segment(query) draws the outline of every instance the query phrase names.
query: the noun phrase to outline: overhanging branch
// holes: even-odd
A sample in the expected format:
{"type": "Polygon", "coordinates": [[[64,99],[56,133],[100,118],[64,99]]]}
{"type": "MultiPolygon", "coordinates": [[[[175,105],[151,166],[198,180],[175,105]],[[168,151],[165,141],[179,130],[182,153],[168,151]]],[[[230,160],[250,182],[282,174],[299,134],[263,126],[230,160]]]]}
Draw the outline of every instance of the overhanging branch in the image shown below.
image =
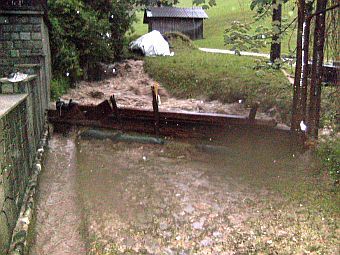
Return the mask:
{"type": "Polygon", "coordinates": [[[337,8],[340,7],[340,4],[335,4],[337,5],[334,5],[330,7],[320,11],[314,13],[307,17],[307,19],[312,19],[314,17],[327,12],[329,11],[337,8]]]}

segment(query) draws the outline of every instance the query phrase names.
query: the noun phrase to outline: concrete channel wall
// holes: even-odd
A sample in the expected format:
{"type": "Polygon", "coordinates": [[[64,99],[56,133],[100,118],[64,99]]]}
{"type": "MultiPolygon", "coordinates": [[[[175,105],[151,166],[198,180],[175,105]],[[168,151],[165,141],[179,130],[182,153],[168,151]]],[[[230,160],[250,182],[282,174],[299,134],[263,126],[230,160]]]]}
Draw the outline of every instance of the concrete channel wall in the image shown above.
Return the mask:
{"type": "Polygon", "coordinates": [[[37,149],[42,148],[41,139],[47,133],[44,132],[46,110],[49,106],[51,71],[51,59],[49,43],[49,34],[46,17],[46,13],[38,8],[24,7],[19,8],[13,7],[2,8],[0,2],[0,255],[7,254],[12,243],[18,243],[18,239],[23,240],[19,245],[26,246],[27,226],[23,226],[26,221],[26,216],[27,208],[31,208],[32,200],[26,196],[34,189],[36,184],[32,183],[32,178],[36,180],[37,158],[41,158],[37,153],[37,149]],[[12,83],[6,78],[9,74],[19,71],[29,75],[21,82],[12,83]]]}
{"type": "Polygon", "coordinates": [[[33,167],[39,142],[43,135],[45,123],[45,115],[46,105],[43,104],[40,98],[42,97],[40,88],[38,87],[42,85],[37,75],[31,75],[25,81],[18,83],[6,83],[6,79],[0,79],[0,85],[4,93],[0,95],[0,179],[0,254],[4,254],[8,250],[13,231],[15,227],[23,202],[25,192],[29,181],[32,175],[33,167]]]}

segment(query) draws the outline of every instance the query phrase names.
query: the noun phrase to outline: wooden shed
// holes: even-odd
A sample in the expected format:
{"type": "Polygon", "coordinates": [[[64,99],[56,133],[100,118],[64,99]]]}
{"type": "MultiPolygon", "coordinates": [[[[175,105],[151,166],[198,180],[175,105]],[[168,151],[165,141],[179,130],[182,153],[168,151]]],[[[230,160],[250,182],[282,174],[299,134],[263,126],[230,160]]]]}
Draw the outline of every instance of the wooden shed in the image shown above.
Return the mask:
{"type": "Polygon", "coordinates": [[[148,24],[149,32],[153,30],[157,30],[162,33],[169,32],[180,32],[189,36],[192,40],[199,39],[203,39],[204,23],[204,19],[208,19],[208,16],[204,10],[200,7],[185,8],[169,7],[150,7],[145,10],[143,23],[148,24]]]}

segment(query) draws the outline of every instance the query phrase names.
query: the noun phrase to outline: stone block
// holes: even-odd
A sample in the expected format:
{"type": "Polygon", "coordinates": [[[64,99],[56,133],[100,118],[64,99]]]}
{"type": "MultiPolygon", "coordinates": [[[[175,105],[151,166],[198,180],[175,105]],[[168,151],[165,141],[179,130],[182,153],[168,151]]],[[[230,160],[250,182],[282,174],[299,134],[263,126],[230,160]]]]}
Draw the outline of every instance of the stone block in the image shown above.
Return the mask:
{"type": "Polygon", "coordinates": [[[12,33],[11,35],[11,39],[14,40],[19,40],[20,38],[19,33],[12,33]]]}
{"type": "Polygon", "coordinates": [[[35,43],[34,41],[33,49],[39,49],[43,48],[42,41],[36,41],[35,43]]]}
{"type": "Polygon", "coordinates": [[[9,21],[11,24],[15,24],[18,23],[18,16],[14,15],[15,16],[9,16],[9,21]]]}
{"type": "Polygon", "coordinates": [[[14,26],[12,25],[7,24],[9,25],[2,25],[2,31],[5,32],[10,32],[14,31],[14,26]]]}
{"type": "Polygon", "coordinates": [[[39,55],[43,55],[43,50],[41,49],[32,49],[32,54],[39,55]]]}
{"type": "Polygon", "coordinates": [[[34,32],[41,32],[41,25],[33,25],[32,30],[34,32]]]}
{"type": "Polygon", "coordinates": [[[0,24],[8,24],[9,22],[9,18],[6,16],[0,16],[0,24]]]}
{"type": "Polygon", "coordinates": [[[13,42],[9,41],[2,41],[4,42],[0,42],[1,45],[2,43],[2,47],[5,49],[13,49],[13,42]]]}
{"type": "Polygon", "coordinates": [[[24,42],[20,41],[14,41],[14,48],[17,49],[21,49],[23,47],[22,43],[24,42]]]}
{"type": "Polygon", "coordinates": [[[23,41],[22,44],[22,49],[30,49],[34,48],[35,42],[31,41],[23,41]]]}
{"type": "Polygon", "coordinates": [[[29,17],[25,16],[20,16],[22,17],[18,17],[18,22],[22,23],[23,24],[30,22],[29,21],[29,17]]]}
{"type": "Polygon", "coordinates": [[[9,33],[3,33],[3,35],[0,40],[2,41],[11,40],[11,34],[9,33]]]}
{"type": "Polygon", "coordinates": [[[31,55],[31,50],[27,49],[21,49],[20,52],[20,56],[25,57],[26,55],[26,57],[31,55]]]}
{"type": "Polygon", "coordinates": [[[31,24],[27,24],[23,25],[20,25],[20,31],[23,32],[31,32],[33,29],[33,25],[31,24]]]}
{"type": "Polygon", "coordinates": [[[20,25],[17,24],[15,25],[13,25],[13,32],[23,32],[22,29],[22,25],[18,24],[20,25]]]}
{"type": "Polygon", "coordinates": [[[31,33],[27,32],[20,32],[20,39],[23,40],[31,40],[31,33]]]}
{"type": "Polygon", "coordinates": [[[40,19],[42,18],[38,17],[30,17],[30,23],[35,24],[39,24],[40,23],[40,19]]]}
{"type": "Polygon", "coordinates": [[[10,50],[10,56],[13,57],[20,57],[20,55],[19,50],[10,50]]]}
{"type": "Polygon", "coordinates": [[[32,40],[41,40],[42,38],[42,37],[41,33],[31,33],[31,36],[32,40]]]}

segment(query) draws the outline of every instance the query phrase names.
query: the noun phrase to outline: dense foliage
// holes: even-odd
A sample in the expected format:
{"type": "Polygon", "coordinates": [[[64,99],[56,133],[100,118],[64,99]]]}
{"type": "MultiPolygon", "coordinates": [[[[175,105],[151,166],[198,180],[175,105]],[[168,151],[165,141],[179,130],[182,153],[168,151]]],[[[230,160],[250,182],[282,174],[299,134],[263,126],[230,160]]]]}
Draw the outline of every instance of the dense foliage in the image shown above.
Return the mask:
{"type": "MultiPolygon", "coordinates": [[[[123,59],[124,45],[127,44],[125,35],[127,31],[131,29],[133,21],[135,20],[135,11],[142,7],[153,3],[155,1],[145,0],[99,0],[95,1],[89,0],[48,0],[49,16],[52,24],[51,39],[52,62],[54,78],[67,77],[72,84],[79,79],[94,79],[97,71],[98,62],[108,62],[123,59]]],[[[178,0],[161,0],[161,4],[166,5],[178,4],[178,0]]]]}
{"type": "Polygon", "coordinates": [[[110,46],[109,39],[106,35],[110,28],[110,24],[108,18],[104,18],[93,8],[80,0],[49,0],[49,14],[52,25],[51,38],[52,64],[53,72],[55,76],[69,76],[72,82],[81,77],[87,77],[87,72],[96,62],[108,60],[112,57],[112,50],[110,46]]]}

